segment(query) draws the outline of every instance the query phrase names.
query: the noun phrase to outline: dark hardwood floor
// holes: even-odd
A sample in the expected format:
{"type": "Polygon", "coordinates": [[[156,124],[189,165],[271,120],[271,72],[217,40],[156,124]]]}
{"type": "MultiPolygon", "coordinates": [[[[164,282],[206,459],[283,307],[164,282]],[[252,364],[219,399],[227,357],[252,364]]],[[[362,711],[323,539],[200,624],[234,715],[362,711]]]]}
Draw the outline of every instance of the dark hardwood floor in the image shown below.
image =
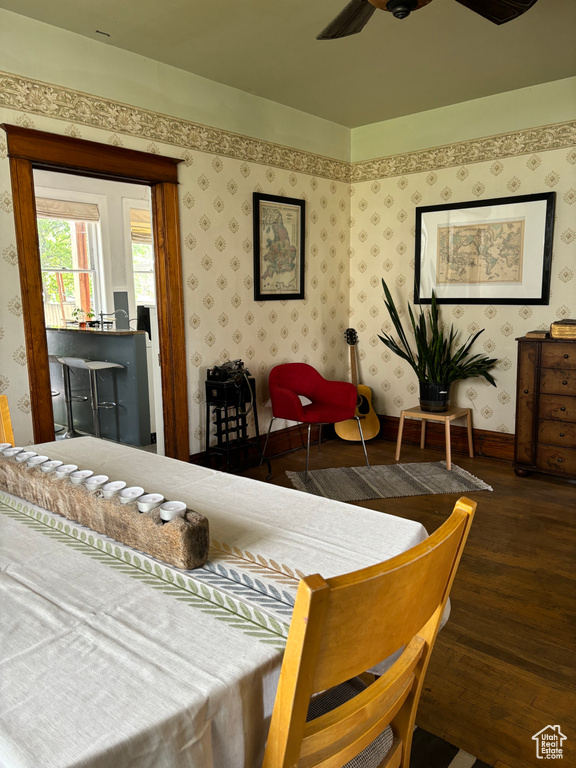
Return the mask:
{"type": "MultiPolygon", "coordinates": [[[[479,506],[451,596],[452,608],[450,619],[437,638],[418,713],[418,724],[497,768],[524,768],[539,765],[532,736],[546,726],[558,724],[566,737],[562,766],[576,766],[576,575],[576,483],[536,473],[527,478],[517,478],[508,462],[455,454],[452,461],[493,486],[493,492],[484,491],[468,494],[479,506]]],[[[449,515],[459,493],[398,499],[359,502],[361,506],[420,521],[432,533],[449,515]]],[[[360,445],[335,439],[311,450],[311,468],[362,465],[363,459],[360,445]]],[[[271,483],[291,487],[284,471],[305,469],[305,450],[298,450],[272,460],[271,483]]],[[[367,445],[371,464],[394,464],[394,443],[376,438],[367,445]]],[[[402,446],[402,462],[439,461],[445,457],[441,451],[402,446]]],[[[245,475],[265,481],[265,466],[246,470],[245,475]]]]}

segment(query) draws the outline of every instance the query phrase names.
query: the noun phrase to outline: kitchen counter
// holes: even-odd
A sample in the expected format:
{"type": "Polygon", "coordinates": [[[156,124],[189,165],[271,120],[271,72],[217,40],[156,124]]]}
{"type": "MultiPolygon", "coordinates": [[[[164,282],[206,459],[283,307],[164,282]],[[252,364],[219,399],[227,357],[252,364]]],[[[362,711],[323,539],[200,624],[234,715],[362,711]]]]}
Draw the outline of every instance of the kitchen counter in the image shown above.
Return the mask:
{"type": "Polygon", "coordinates": [[[121,336],[141,335],[146,333],[146,331],[140,330],[117,330],[113,329],[107,330],[102,330],[98,328],[80,328],[73,326],[64,328],[62,327],[53,327],[47,326],[46,331],[54,331],[62,333],[66,333],[70,332],[75,333],[82,333],[92,335],[121,336]]]}
{"type": "MultiPolygon", "coordinates": [[[[57,423],[66,424],[62,366],[56,358],[70,357],[121,364],[122,368],[105,369],[98,372],[98,393],[100,402],[115,402],[116,406],[99,410],[101,434],[103,438],[140,447],[151,444],[150,411],[146,347],[147,335],[145,331],[84,329],[72,328],[46,328],[52,390],[60,394],[53,397],[54,416],[57,423]]],[[[72,403],[73,416],[75,429],[86,434],[94,434],[92,412],[90,402],[90,388],[88,371],[75,368],[71,377],[72,395],[87,398],[84,402],[76,400],[72,403]]]]}

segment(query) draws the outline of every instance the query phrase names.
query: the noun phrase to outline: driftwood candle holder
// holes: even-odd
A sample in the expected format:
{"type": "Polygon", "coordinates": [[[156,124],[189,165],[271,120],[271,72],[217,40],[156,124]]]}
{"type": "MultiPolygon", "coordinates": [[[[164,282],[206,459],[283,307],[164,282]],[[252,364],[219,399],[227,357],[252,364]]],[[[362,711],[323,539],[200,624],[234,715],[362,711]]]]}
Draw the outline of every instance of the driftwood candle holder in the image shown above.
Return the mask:
{"type": "Polygon", "coordinates": [[[158,508],[140,513],[136,501],[123,504],[115,497],[106,500],[99,491],[91,492],[82,485],[73,485],[68,478],[58,478],[54,472],[46,473],[39,468],[31,468],[10,458],[0,455],[0,487],[10,493],[85,526],[173,566],[184,569],[193,569],[201,566],[208,560],[209,544],[209,527],[207,517],[188,509],[183,517],[176,517],[166,523],[161,520],[158,508]]]}

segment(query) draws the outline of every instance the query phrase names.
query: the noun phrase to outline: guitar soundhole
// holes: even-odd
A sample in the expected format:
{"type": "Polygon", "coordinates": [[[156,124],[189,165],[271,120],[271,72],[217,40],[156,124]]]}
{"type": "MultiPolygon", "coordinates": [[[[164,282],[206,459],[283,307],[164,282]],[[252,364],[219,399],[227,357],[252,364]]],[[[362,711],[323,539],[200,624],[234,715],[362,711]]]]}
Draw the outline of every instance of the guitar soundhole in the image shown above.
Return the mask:
{"type": "Polygon", "coordinates": [[[370,404],[366,397],[359,395],[357,401],[357,410],[360,415],[367,415],[370,411],[370,404]]]}

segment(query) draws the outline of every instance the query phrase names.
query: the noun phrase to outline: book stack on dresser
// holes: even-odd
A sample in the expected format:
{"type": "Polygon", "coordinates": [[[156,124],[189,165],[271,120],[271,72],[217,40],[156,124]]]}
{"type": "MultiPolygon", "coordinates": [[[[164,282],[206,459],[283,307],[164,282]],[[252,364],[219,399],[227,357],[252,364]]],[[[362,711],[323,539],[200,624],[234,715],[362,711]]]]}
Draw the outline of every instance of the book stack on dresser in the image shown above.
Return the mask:
{"type": "Polygon", "coordinates": [[[576,319],[564,319],[553,323],[550,325],[550,335],[552,338],[573,340],[576,339],[576,319]]]}

